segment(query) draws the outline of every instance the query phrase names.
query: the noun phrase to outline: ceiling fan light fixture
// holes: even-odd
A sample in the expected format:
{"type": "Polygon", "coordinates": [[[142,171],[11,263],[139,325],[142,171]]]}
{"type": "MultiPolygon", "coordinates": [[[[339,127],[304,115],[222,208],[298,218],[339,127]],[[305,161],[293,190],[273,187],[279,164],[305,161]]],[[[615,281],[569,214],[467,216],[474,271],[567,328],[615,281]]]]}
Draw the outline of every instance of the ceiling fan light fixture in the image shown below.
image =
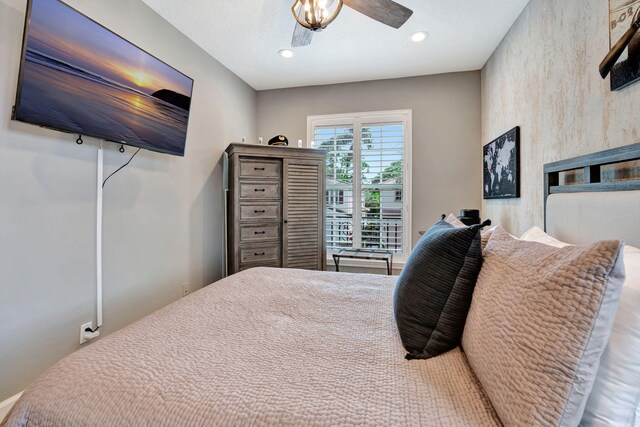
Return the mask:
{"type": "Polygon", "coordinates": [[[427,37],[428,33],[424,31],[420,31],[416,32],[411,36],[411,40],[414,42],[419,42],[424,41],[427,37]]]}
{"type": "Polygon", "coordinates": [[[336,19],[342,8],[343,4],[343,0],[336,0],[337,6],[330,12],[327,0],[296,0],[292,8],[292,12],[296,20],[300,25],[313,31],[320,31],[324,29],[336,19]],[[300,9],[301,7],[304,13],[300,13],[300,9]]]}

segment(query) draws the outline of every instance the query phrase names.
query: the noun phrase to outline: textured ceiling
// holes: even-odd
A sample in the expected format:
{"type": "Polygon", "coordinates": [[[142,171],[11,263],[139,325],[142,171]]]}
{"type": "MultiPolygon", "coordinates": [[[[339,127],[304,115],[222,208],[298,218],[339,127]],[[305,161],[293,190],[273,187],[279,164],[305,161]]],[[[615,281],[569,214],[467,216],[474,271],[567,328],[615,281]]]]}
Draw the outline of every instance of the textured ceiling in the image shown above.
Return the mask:
{"type": "Polygon", "coordinates": [[[281,49],[290,47],[292,33],[295,22],[290,10],[293,0],[142,0],[192,40],[257,90],[381,79],[481,69],[529,0],[399,0],[400,3],[414,10],[414,14],[404,26],[397,30],[381,24],[345,7],[338,18],[323,32],[315,35],[311,46],[294,49],[295,55],[292,59],[284,59],[276,53],[281,49]],[[415,43],[410,40],[410,35],[419,30],[427,31],[429,35],[426,41],[415,43]]]}

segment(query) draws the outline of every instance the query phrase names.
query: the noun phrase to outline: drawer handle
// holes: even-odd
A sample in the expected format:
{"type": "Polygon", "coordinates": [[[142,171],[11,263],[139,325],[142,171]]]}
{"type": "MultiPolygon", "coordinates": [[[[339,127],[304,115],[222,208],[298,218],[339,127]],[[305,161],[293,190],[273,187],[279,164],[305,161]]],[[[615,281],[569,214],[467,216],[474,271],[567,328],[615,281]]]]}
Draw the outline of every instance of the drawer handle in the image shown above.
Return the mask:
{"type": "Polygon", "coordinates": [[[254,167],[254,170],[257,171],[264,171],[265,169],[264,167],[260,168],[256,167],[254,167]]]}
{"type": "Polygon", "coordinates": [[[259,213],[266,213],[266,211],[264,210],[254,210],[254,213],[258,214],[259,213]]]}
{"type": "Polygon", "coordinates": [[[266,231],[255,231],[254,234],[257,235],[262,235],[266,234],[266,231]]]}
{"type": "Polygon", "coordinates": [[[258,188],[254,189],[255,192],[265,192],[265,189],[256,189],[258,188]]]}
{"type": "Polygon", "coordinates": [[[257,253],[258,252],[254,253],[254,256],[265,256],[266,254],[265,252],[257,253]]]}

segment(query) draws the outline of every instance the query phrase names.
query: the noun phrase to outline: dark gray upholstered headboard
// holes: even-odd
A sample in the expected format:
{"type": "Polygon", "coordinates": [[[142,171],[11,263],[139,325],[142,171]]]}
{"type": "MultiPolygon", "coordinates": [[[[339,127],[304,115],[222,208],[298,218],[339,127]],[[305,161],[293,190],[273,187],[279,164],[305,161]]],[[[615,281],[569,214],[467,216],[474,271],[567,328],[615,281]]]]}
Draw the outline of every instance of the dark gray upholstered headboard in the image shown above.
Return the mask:
{"type": "Polygon", "coordinates": [[[640,161],[640,144],[634,144],[544,165],[545,228],[548,233],[561,240],[576,244],[586,244],[597,240],[614,239],[621,239],[630,245],[640,247],[640,161]]]}

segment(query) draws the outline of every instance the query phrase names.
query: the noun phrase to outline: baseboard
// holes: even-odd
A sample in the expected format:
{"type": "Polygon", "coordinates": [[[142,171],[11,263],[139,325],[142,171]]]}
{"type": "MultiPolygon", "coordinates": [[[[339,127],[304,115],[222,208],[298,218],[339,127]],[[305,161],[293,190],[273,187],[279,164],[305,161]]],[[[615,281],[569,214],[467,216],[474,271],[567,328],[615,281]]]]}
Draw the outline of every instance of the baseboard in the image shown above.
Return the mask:
{"type": "Polygon", "coordinates": [[[7,399],[2,402],[0,402],[0,423],[23,393],[21,392],[7,399]]]}

